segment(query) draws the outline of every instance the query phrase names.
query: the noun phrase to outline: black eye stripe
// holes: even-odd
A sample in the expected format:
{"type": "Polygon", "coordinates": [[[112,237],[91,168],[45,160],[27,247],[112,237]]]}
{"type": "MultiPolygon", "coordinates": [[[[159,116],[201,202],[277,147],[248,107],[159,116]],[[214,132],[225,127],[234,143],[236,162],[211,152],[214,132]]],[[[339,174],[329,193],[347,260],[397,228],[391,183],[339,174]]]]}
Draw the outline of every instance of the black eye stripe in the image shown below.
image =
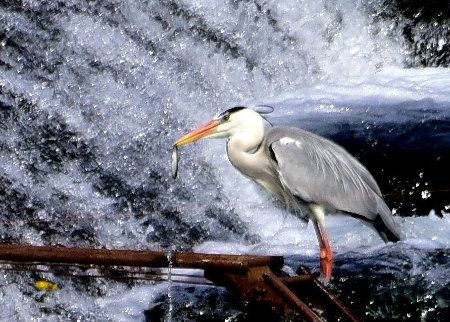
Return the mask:
{"type": "Polygon", "coordinates": [[[241,106],[238,106],[231,108],[225,111],[218,115],[219,118],[221,118],[225,116],[226,115],[228,115],[228,118],[231,113],[234,113],[241,110],[246,109],[246,107],[241,106]]]}

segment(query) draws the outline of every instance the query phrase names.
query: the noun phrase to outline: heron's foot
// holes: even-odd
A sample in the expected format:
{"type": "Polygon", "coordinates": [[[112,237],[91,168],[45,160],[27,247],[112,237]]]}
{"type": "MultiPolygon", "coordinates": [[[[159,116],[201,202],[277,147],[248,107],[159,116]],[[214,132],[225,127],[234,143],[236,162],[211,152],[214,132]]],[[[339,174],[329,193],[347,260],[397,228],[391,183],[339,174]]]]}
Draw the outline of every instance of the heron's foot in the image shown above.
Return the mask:
{"type": "Polygon", "coordinates": [[[326,275],[325,276],[327,280],[331,279],[332,274],[333,262],[333,253],[330,248],[322,248],[320,252],[320,266],[321,272],[326,275]]]}

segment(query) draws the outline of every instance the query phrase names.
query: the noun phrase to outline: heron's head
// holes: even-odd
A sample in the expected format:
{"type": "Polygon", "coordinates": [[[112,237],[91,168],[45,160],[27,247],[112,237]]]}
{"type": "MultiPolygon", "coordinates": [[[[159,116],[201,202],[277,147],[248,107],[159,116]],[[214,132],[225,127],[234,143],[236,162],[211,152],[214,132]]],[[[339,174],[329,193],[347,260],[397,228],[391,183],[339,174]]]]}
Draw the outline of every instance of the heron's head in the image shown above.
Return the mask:
{"type": "Polygon", "coordinates": [[[182,137],[174,143],[175,146],[179,146],[205,138],[226,138],[240,132],[254,132],[264,134],[264,118],[256,111],[252,109],[244,107],[234,107],[217,115],[210,121],[187,134],[182,137]]]}

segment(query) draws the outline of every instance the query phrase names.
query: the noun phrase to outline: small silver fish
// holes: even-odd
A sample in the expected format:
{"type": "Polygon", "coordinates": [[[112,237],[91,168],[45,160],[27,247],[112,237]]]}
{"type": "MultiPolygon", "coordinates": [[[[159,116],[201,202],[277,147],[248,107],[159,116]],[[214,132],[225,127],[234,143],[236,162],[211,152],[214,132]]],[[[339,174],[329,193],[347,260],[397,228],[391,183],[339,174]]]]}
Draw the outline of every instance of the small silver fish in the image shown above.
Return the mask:
{"type": "Polygon", "coordinates": [[[176,179],[178,174],[178,165],[180,157],[179,153],[178,148],[175,144],[173,147],[172,160],[172,175],[174,179],[176,179]]]}

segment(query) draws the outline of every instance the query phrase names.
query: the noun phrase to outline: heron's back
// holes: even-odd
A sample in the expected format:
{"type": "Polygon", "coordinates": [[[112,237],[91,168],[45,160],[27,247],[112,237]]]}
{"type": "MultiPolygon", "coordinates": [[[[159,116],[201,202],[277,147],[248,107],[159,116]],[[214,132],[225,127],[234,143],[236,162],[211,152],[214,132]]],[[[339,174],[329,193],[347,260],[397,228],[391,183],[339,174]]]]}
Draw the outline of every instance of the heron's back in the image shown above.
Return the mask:
{"type": "Polygon", "coordinates": [[[390,211],[383,199],[379,188],[375,180],[364,166],[344,149],[326,138],[296,127],[273,127],[267,132],[263,144],[266,153],[273,161],[273,166],[278,173],[279,179],[284,188],[298,198],[307,203],[314,203],[322,205],[330,212],[341,211],[370,222],[375,225],[380,235],[382,231],[387,230],[388,239],[399,239],[400,234],[394,222],[390,211]],[[376,222],[381,222],[377,227],[376,222]]]}

